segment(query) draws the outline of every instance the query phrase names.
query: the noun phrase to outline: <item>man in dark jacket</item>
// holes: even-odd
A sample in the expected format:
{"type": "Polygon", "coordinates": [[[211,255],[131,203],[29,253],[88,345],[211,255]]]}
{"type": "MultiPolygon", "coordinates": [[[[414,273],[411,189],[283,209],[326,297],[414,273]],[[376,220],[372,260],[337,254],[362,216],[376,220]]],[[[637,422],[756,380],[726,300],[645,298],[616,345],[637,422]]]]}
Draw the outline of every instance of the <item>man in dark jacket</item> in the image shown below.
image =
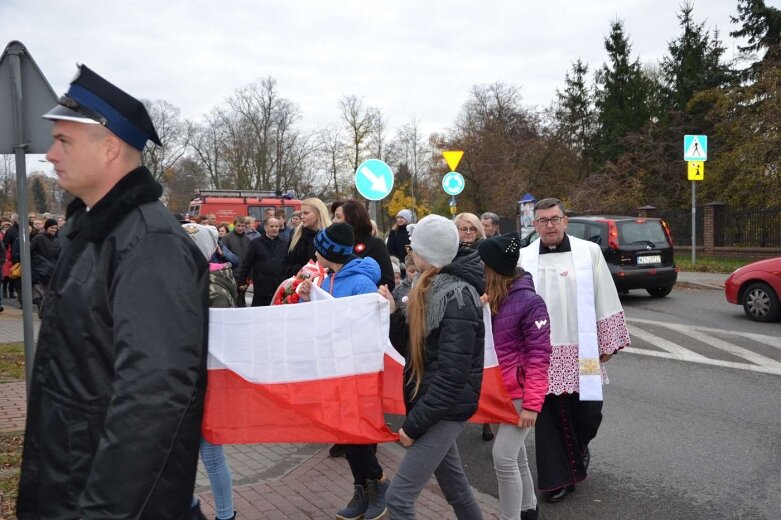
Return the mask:
{"type": "Polygon", "coordinates": [[[54,166],[59,185],[77,198],[67,208],[67,223],[60,236],[62,249],[46,298],[30,389],[17,510],[20,519],[192,518],[191,499],[195,479],[206,378],[208,290],[208,266],[202,254],[158,199],[163,191],[146,168],[138,166],[147,140],[161,144],[143,104],[82,65],[67,94],[44,117],[54,120],[53,143],[46,156],[54,166]]]}
{"type": "Polygon", "coordinates": [[[229,233],[223,237],[222,242],[229,250],[237,256],[239,260],[239,264],[233,268],[233,274],[238,287],[238,296],[237,307],[246,307],[245,295],[246,291],[246,280],[239,277],[240,267],[243,263],[249,247],[250,241],[245,232],[246,228],[245,218],[241,217],[237,217],[234,221],[234,229],[229,233]],[[244,287],[243,291],[241,287],[244,287]]]}
{"type": "Polygon", "coordinates": [[[273,217],[266,219],[263,226],[265,233],[258,238],[250,242],[246,255],[239,271],[239,279],[243,281],[240,290],[247,291],[246,280],[251,276],[254,287],[252,306],[266,306],[270,305],[273,294],[284,278],[284,268],[283,263],[287,254],[288,242],[279,238],[280,221],[273,217]]]}

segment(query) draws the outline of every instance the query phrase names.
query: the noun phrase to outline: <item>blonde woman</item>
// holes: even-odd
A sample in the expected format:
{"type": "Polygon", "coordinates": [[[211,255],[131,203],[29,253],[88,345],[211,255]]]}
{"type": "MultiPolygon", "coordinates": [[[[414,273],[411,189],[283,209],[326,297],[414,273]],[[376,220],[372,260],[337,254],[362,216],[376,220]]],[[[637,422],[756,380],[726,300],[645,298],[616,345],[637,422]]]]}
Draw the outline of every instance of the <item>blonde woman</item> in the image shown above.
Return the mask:
{"type": "Polygon", "coordinates": [[[285,262],[285,273],[288,277],[295,276],[302,267],[315,258],[314,239],[318,232],[331,224],[328,209],[322,201],[316,198],[309,198],[302,201],[301,214],[301,224],[297,226],[293,234],[285,262]]]}
{"type": "Polygon", "coordinates": [[[454,218],[454,222],[459,234],[459,240],[461,247],[468,247],[474,249],[476,248],[478,241],[486,238],[484,229],[480,220],[475,214],[469,213],[460,213],[454,218]]]}
{"type": "MultiPolygon", "coordinates": [[[[404,394],[407,414],[399,433],[401,443],[408,449],[386,494],[389,517],[398,520],[415,518],[415,500],[434,473],[447,500],[460,520],[477,520],[483,518],[465,474],[455,441],[477,408],[482,382],[485,332],[480,294],[484,293],[485,283],[483,268],[477,252],[458,255],[458,233],[450,220],[434,214],[421,220],[413,230],[409,253],[420,271],[420,277],[410,293],[406,311],[395,311],[391,316],[390,338],[395,348],[406,357],[404,394]]],[[[391,309],[396,309],[393,297],[385,286],[379,292],[389,300],[391,309]]]]}

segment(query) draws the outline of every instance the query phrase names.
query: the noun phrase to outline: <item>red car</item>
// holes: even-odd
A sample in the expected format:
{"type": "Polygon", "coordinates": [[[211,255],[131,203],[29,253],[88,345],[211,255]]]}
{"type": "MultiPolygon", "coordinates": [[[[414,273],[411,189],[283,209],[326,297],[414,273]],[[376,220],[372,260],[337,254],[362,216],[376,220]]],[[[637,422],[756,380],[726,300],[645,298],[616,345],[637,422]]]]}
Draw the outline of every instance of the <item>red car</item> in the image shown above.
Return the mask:
{"type": "Polygon", "coordinates": [[[736,270],[729,276],[725,283],[725,296],[729,303],[742,305],[747,316],[753,320],[763,322],[777,321],[781,316],[781,306],[779,302],[779,296],[781,296],[781,257],[751,263],[736,270]]]}

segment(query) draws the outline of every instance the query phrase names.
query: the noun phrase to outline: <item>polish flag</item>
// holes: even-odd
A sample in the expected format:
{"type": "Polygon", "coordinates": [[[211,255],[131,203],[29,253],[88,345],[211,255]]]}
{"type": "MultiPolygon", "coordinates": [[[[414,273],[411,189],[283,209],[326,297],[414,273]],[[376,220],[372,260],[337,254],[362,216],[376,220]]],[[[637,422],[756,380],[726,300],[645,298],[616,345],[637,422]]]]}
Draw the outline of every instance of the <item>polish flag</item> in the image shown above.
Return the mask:
{"type": "MultiPolygon", "coordinates": [[[[480,397],[477,410],[468,422],[484,424],[503,423],[518,424],[519,416],[512,404],[511,400],[504,384],[493,342],[492,325],[489,308],[486,304],[483,309],[484,313],[485,334],[484,349],[484,370],[480,397]]],[[[403,372],[406,360],[390,345],[386,351],[384,367],[385,371],[384,378],[385,380],[383,402],[385,413],[405,415],[406,411],[403,398],[403,372]]]]}
{"type": "MultiPolygon", "coordinates": [[[[402,387],[404,360],[388,342],[389,318],[388,302],[376,293],[336,299],[314,286],[312,302],[280,306],[210,310],[208,382],[202,431],[204,438],[215,444],[275,443],[307,442],[353,444],[385,442],[399,439],[385,423],[384,413],[405,414],[402,387]]],[[[486,332],[486,367],[479,407],[471,421],[517,423],[518,418],[503,384],[492,342],[488,316],[486,332]]]]}

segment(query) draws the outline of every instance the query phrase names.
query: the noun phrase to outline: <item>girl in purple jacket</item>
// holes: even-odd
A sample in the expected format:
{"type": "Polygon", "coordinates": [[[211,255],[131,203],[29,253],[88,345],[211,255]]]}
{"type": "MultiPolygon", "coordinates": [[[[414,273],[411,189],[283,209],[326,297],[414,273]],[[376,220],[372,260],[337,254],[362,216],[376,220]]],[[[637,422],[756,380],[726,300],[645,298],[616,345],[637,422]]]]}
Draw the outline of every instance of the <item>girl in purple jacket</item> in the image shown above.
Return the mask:
{"type": "Polygon", "coordinates": [[[486,299],[491,309],[494,344],[505,386],[519,414],[518,425],[502,424],[498,426],[492,453],[497,477],[501,516],[501,520],[537,520],[539,511],[525,448],[525,440],[535,423],[548,389],[548,369],[551,350],[549,317],[544,301],[535,291],[531,275],[517,266],[520,252],[520,241],[517,234],[511,233],[479,241],[478,250],[485,267],[486,281],[486,299]]]}

